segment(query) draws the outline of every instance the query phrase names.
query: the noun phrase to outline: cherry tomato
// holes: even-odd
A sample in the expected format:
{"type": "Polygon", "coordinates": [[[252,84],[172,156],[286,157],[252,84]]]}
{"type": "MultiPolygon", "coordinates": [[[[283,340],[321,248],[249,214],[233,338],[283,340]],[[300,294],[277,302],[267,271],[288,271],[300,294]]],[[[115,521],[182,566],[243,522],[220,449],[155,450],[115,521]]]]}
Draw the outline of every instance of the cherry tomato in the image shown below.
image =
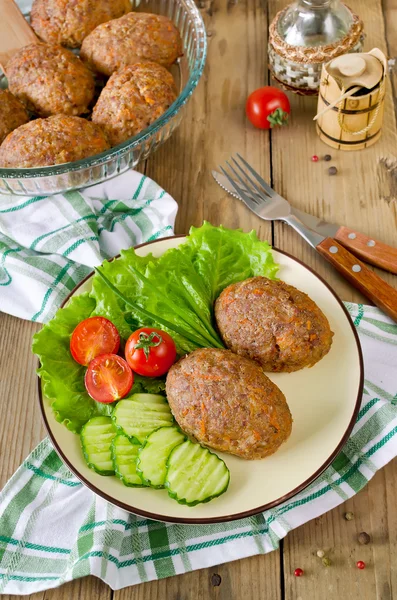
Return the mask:
{"type": "Polygon", "coordinates": [[[140,328],[131,335],[128,340],[125,347],[125,355],[127,362],[133,371],[143,376],[153,377],[163,375],[170,369],[176,358],[176,348],[172,337],[162,330],[151,328],[140,328]]]}
{"type": "Polygon", "coordinates": [[[116,327],[106,318],[97,316],[88,318],[78,324],[72,334],[70,342],[70,350],[73,357],[78,363],[86,366],[98,355],[111,353],[112,354],[117,354],[120,344],[120,337],[116,327]]]}
{"type": "Polygon", "coordinates": [[[251,123],[256,127],[262,129],[269,129],[275,126],[287,124],[290,111],[290,103],[288,98],[285,93],[277,88],[266,86],[256,90],[249,95],[246,104],[246,114],[251,123]]]}
{"type": "Polygon", "coordinates": [[[133,384],[133,375],[131,370],[126,361],[118,355],[109,353],[98,356],[91,361],[85,375],[85,386],[89,395],[95,400],[102,403],[111,403],[126,396],[130,390],[133,384]]]}

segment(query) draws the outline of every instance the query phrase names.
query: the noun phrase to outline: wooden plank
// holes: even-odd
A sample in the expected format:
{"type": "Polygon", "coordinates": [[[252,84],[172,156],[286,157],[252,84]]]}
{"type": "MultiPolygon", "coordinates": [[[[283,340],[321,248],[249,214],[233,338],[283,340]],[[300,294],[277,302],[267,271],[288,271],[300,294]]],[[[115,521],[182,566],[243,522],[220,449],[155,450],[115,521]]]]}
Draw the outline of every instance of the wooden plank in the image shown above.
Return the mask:
{"type": "MultiPolygon", "coordinates": [[[[43,600],[111,600],[113,592],[107,584],[97,577],[90,576],[84,578],[78,579],[65,584],[58,588],[51,590],[45,592],[43,600]]],[[[32,600],[36,600],[35,596],[32,596],[32,600]]]]}
{"type": "Polygon", "coordinates": [[[243,154],[267,177],[270,172],[270,155],[268,134],[254,129],[247,123],[244,110],[245,100],[249,92],[266,83],[267,24],[265,13],[259,0],[240,0],[236,3],[226,0],[214,3],[210,0],[203,0],[202,14],[205,20],[208,34],[208,57],[205,72],[187,107],[187,111],[181,125],[170,141],[148,160],[147,174],[167,190],[180,203],[176,227],[177,233],[186,233],[191,225],[200,225],[205,219],[216,225],[221,223],[229,227],[242,227],[245,231],[255,227],[263,238],[270,239],[271,225],[262,222],[220,189],[211,176],[211,169],[215,169],[237,151],[243,154]]]}
{"type": "Polygon", "coordinates": [[[124,589],[114,593],[115,600],[182,600],[186,599],[197,600],[276,600],[281,597],[280,592],[279,565],[279,552],[272,552],[271,554],[253,557],[171,578],[165,580],[155,581],[124,589]]]}
{"type": "MultiPolygon", "coordinates": [[[[311,120],[316,110],[316,100],[291,96],[292,114],[290,127],[272,132],[274,187],[297,207],[322,217],[351,227],[395,245],[396,205],[390,197],[392,188],[385,158],[390,161],[395,153],[396,133],[395,119],[389,84],[387,94],[384,132],[380,142],[371,149],[352,153],[345,153],[331,149],[319,140],[311,120]],[[331,178],[326,171],[331,164],[337,166],[339,174],[331,178]],[[332,162],[321,161],[324,154],[332,154],[332,162]],[[320,157],[318,164],[309,160],[314,153],[320,157]]],[[[290,533],[284,544],[285,600],[315,598],[360,598],[364,600],[391,599],[396,588],[395,576],[391,574],[390,566],[395,560],[396,519],[397,513],[393,500],[397,471],[395,460],[361,492],[347,503],[290,533]],[[326,549],[333,564],[330,568],[324,567],[316,556],[317,549],[326,549]],[[359,546],[356,535],[363,530],[372,535],[374,542],[367,546],[359,546]],[[354,521],[347,522],[342,515],[350,509],[357,515],[354,521]],[[364,560],[368,566],[363,572],[354,566],[357,560],[364,560]],[[305,570],[304,578],[294,578],[294,571],[298,566],[305,570]]],[[[297,256],[315,268],[346,301],[363,299],[309,247],[283,225],[277,224],[275,228],[275,244],[297,256]]],[[[385,51],[385,38],[380,1],[368,2],[357,0],[348,3],[364,20],[367,32],[366,49],[378,46],[385,51]]],[[[396,285],[397,277],[376,271],[391,284],[396,285]]],[[[271,15],[281,8],[281,2],[270,0],[271,15]]]]}
{"type": "MultiPolygon", "coordinates": [[[[113,591],[107,585],[97,577],[90,576],[75,580],[62,585],[61,587],[23,597],[27,600],[71,600],[111,600],[113,591]]],[[[1,600],[15,600],[16,595],[4,595],[1,600]]]]}
{"type": "MultiPolygon", "coordinates": [[[[58,588],[34,594],[23,597],[27,600],[89,600],[111,600],[113,593],[109,586],[98,578],[93,576],[89,576],[84,578],[78,579],[64,584],[58,588]]],[[[2,600],[15,600],[16,595],[4,595],[2,600]]]]}
{"type": "Polygon", "coordinates": [[[8,315],[0,314],[0,397],[2,405],[0,424],[0,487],[1,489],[23,460],[45,435],[37,398],[37,380],[35,374],[37,362],[31,351],[31,337],[39,329],[39,325],[18,319],[8,315]]]}
{"type": "MultiPolygon", "coordinates": [[[[349,226],[391,245],[396,244],[397,203],[390,199],[391,176],[387,161],[393,161],[397,139],[395,117],[390,85],[388,81],[385,108],[385,124],[381,140],[371,148],[356,152],[344,152],[331,149],[318,139],[312,119],[316,111],[316,100],[312,98],[302,98],[290,94],[292,112],[289,126],[272,132],[273,186],[295,206],[333,222],[349,226]],[[328,167],[335,164],[339,173],[335,176],[328,176],[328,167]],[[331,154],[332,162],[323,162],[322,157],[326,154],[331,154]],[[316,164],[310,160],[314,153],[321,158],[316,164]]],[[[353,288],[325,263],[321,257],[286,226],[277,223],[275,227],[275,245],[304,260],[329,282],[344,300],[365,300],[353,288]]],[[[354,0],[348,4],[365,20],[367,37],[364,46],[368,50],[375,46],[387,51],[380,1],[354,0]]],[[[286,2],[271,0],[269,4],[272,17],[286,2]]],[[[378,271],[380,275],[392,285],[396,285],[397,280],[395,276],[378,271]]]]}
{"type": "Polygon", "coordinates": [[[395,108],[397,113],[397,0],[383,0],[382,4],[385,28],[386,40],[387,42],[388,56],[395,61],[394,65],[390,72],[391,80],[393,88],[393,93],[395,108]]]}
{"type": "MultiPolygon", "coordinates": [[[[39,592],[41,593],[32,594],[27,596],[23,596],[25,600],[44,600],[44,598],[45,592],[39,592]]],[[[2,595],[2,600],[14,600],[18,596],[12,595],[2,595]]]]}

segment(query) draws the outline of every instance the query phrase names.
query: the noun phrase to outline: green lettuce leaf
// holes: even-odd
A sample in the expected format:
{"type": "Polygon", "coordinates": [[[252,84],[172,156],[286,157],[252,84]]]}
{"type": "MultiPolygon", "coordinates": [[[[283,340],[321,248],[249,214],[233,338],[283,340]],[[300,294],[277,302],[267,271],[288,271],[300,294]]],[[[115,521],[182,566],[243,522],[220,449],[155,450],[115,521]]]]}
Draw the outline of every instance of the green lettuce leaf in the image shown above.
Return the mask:
{"type": "Polygon", "coordinates": [[[215,227],[205,221],[200,228],[191,227],[186,243],[178,249],[190,258],[205,287],[207,295],[207,300],[211,307],[218,296],[227,286],[254,276],[264,276],[271,279],[275,279],[279,267],[274,261],[270,245],[265,241],[260,241],[255,231],[246,234],[240,229],[233,230],[222,227],[215,227]]]}
{"type": "Polygon", "coordinates": [[[50,400],[56,420],[65,424],[68,429],[74,432],[79,432],[81,428],[89,419],[97,414],[97,404],[86,392],[84,382],[85,367],[77,363],[72,357],[69,347],[71,334],[78,323],[90,316],[95,306],[95,300],[86,293],[72,298],[65,308],[58,310],[55,317],[38,332],[33,338],[33,351],[38,357],[41,364],[38,373],[42,380],[44,395],[50,400]]]}
{"type": "Polygon", "coordinates": [[[112,416],[113,411],[115,406],[116,406],[117,402],[111,403],[111,404],[95,402],[97,411],[97,414],[101,416],[112,416]]]}
{"type": "Polygon", "coordinates": [[[142,393],[161,394],[165,395],[165,376],[161,378],[152,378],[144,377],[134,373],[134,383],[129,395],[136,393],[142,393]]]}
{"type": "MultiPolygon", "coordinates": [[[[95,301],[95,309],[92,314],[108,318],[117,328],[122,339],[126,341],[131,333],[136,329],[140,327],[140,321],[138,320],[134,323],[132,318],[129,314],[128,307],[113,294],[102,281],[98,275],[93,276],[92,288],[90,295],[95,301]]],[[[104,262],[101,267],[101,271],[111,280],[121,293],[125,294],[129,297],[135,297],[140,295],[141,285],[136,277],[132,277],[128,269],[128,265],[134,263],[139,258],[139,265],[141,270],[145,270],[148,263],[155,260],[151,254],[145,257],[136,257],[135,250],[131,249],[121,252],[122,258],[104,262]]]]}
{"type": "Polygon", "coordinates": [[[177,249],[171,249],[158,259],[150,255],[144,258],[136,255],[134,249],[121,252],[121,257],[115,261],[103,263],[94,278],[91,295],[97,302],[96,313],[109,318],[118,327],[120,334],[125,340],[134,329],[143,326],[152,326],[165,330],[173,337],[180,355],[190,352],[198,347],[213,346],[223,347],[220,339],[212,324],[211,317],[211,309],[206,298],[206,291],[190,260],[185,258],[177,249]]]}
{"type": "Polygon", "coordinates": [[[150,255],[142,257],[136,255],[134,249],[122,251],[120,259],[104,263],[95,275],[91,295],[96,301],[96,313],[107,317],[114,322],[125,341],[132,330],[142,326],[154,326],[166,331],[174,338],[179,356],[198,347],[224,347],[213,322],[213,302],[226,285],[260,274],[274,279],[278,268],[274,262],[269,244],[259,241],[255,232],[247,234],[239,230],[230,230],[223,227],[215,227],[205,222],[201,228],[192,228],[187,241],[177,248],[168,250],[159,259],[150,255]]]}

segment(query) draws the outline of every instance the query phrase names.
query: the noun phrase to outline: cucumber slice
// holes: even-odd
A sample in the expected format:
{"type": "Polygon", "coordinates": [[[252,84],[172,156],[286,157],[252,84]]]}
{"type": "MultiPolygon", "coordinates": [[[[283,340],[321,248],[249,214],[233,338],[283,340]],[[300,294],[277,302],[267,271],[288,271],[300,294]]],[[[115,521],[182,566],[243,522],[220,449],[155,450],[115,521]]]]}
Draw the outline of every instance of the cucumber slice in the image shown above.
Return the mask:
{"type": "Polygon", "coordinates": [[[128,437],[123,434],[117,434],[112,441],[111,450],[114,468],[116,476],[127,486],[132,487],[141,487],[145,485],[137,472],[136,463],[140,446],[131,442],[128,437]]]}
{"type": "Polygon", "coordinates": [[[164,396],[159,394],[141,393],[135,393],[128,398],[126,399],[131,400],[145,404],[163,404],[165,400],[164,396]]]}
{"type": "Polygon", "coordinates": [[[112,419],[118,430],[128,436],[132,442],[137,441],[142,445],[147,435],[160,427],[173,425],[173,418],[168,404],[166,400],[163,396],[150,394],[134,394],[130,398],[119,401],[112,414],[112,419]]]}
{"type": "Polygon", "coordinates": [[[114,475],[114,469],[111,454],[111,446],[113,438],[116,436],[116,430],[110,417],[106,416],[99,416],[91,419],[84,425],[81,431],[80,436],[84,457],[88,466],[101,475],[114,475]]]}
{"type": "Polygon", "coordinates": [[[168,489],[169,495],[180,503],[191,506],[209,501],[225,492],[228,487],[230,479],[230,473],[223,460],[208,450],[199,445],[187,440],[173,449],[167,461],[167,473],[165,485],[168,489]]]}
{"type": "Polygon", "coordinates": [[[162,427],[151,433],[147,438],[143,446],[139,451],[137,462],[137,470],[144,482],[152,487],[159,488],[164,487],[167,470],[167,460],[172,450],[178,445],[185,441],[186,437],[176,426],[162,427]]]}

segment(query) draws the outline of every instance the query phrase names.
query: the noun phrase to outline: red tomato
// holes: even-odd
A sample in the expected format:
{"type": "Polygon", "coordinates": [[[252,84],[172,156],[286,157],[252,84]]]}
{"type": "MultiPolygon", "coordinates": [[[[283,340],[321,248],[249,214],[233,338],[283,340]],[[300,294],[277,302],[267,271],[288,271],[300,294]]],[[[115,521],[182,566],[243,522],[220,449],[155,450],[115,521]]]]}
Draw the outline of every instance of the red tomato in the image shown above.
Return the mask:
{"type": "Polygon", "coordinates": [[[290,111],[290,103],[288,98],[285,93],[277,88],[266,86],[256,90],[249,95],[246,104],[246,114],[251,123],[256,127],[262,129],[269,129],[275,126],[287,124],[290,111]]]}
{"type": "Polygon", "coordinates": [[[73,357],[78,363],[86,366],[98,355],[111,353],[112,354],[117,354],[120,344],[120,337],[116,327],[105,317],[91,317],[79,323],[72,333],[70,344],[70,350],[73,357]]]}
{"type": "Polygon", "coordinates": [[[131,370],[126,361],[118,355],[109,353],[98,356],[90,362],[85,375],[85,386],[89,395],[96,401],[104,403],[111,403],[122,398],[128,394],[133,384],[133,375],[131,370]]]}
{"type": "Polygon", "coordinates": [[[164,374],[170,369],[176,358],[176,348],[172,337],[162,330],[151,328],[140,328],[131,335],[128,340],[125,347],[125,355],[127,362],[133,371],[143,376],[154,377],[160,376],[164,374]]]}

